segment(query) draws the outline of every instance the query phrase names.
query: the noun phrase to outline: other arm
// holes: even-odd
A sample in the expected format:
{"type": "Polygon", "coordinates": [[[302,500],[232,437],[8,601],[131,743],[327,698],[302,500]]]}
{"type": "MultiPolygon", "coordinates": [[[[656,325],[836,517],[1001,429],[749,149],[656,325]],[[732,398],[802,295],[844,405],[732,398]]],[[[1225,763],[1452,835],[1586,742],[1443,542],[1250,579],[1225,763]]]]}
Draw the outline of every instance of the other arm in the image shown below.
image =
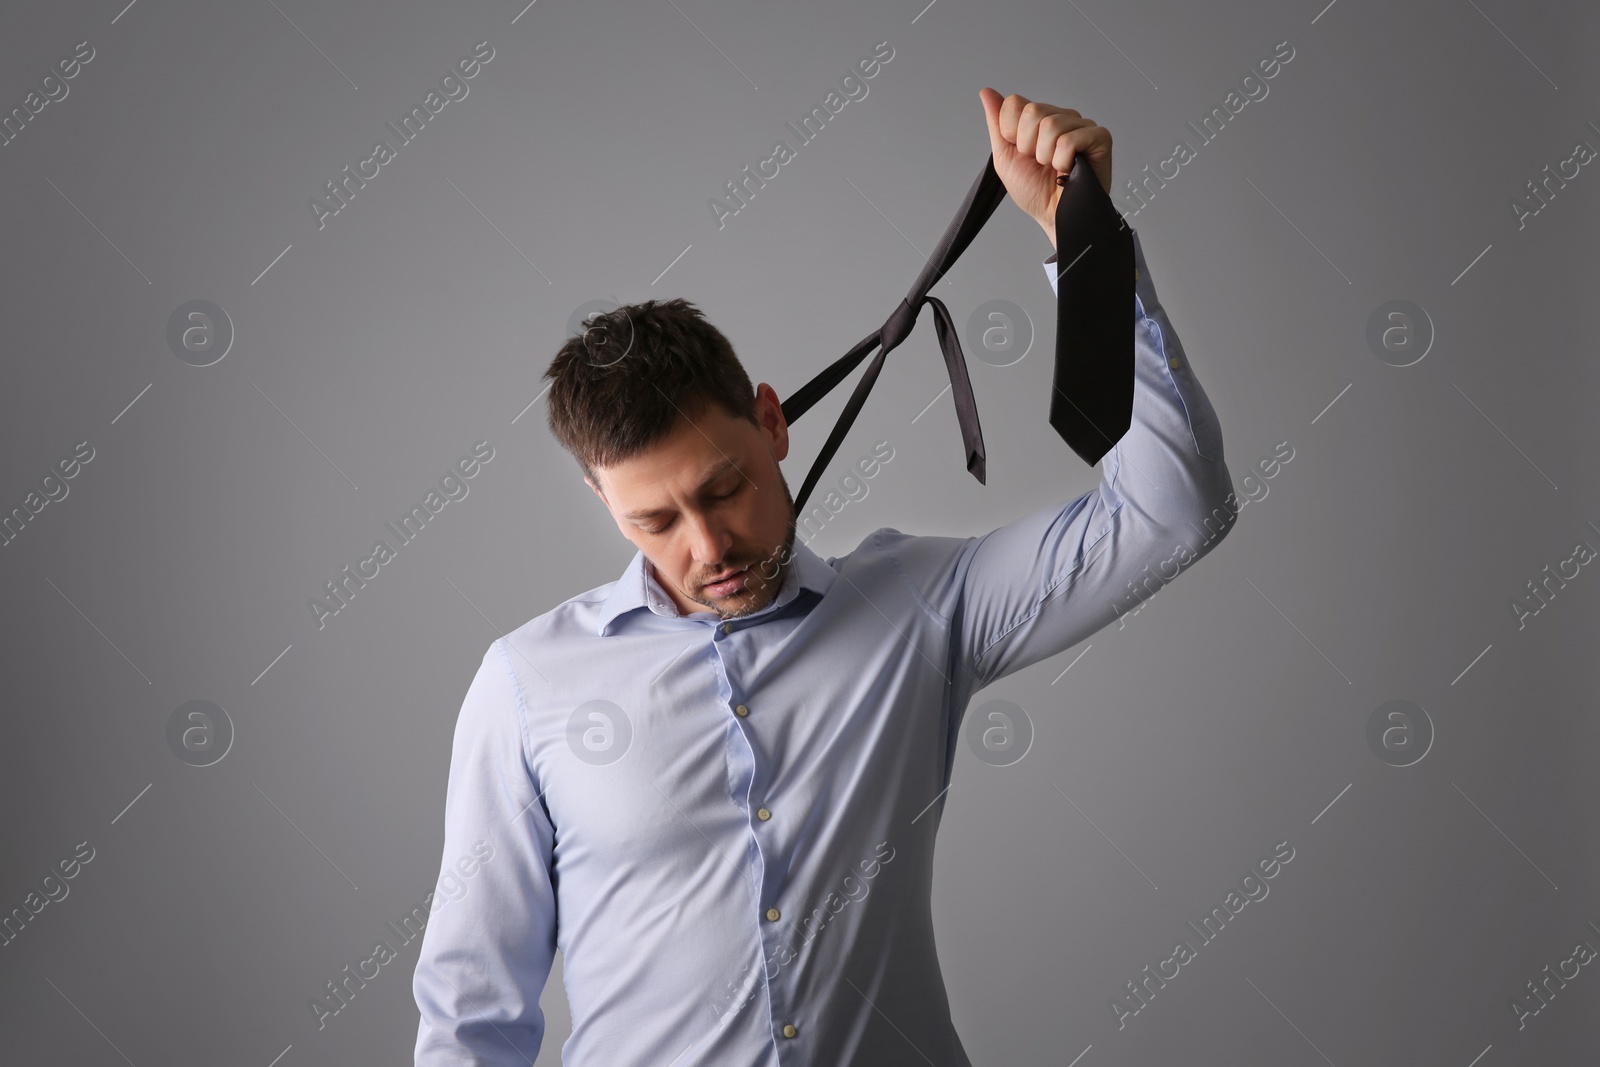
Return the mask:
{"type": "Polygon", "coordinates": [[[526,761],[520,701],[503,637],[489,648],[466,695],[455,729],[447,791],[442,871],[413,979],[413,993],[421,1015],[415,1053],[416,1067],[527,1065],[536,1059],[545,1031],[539,1001],[555,952],[556,903],[550,875],[553,830],[526,761]]]}

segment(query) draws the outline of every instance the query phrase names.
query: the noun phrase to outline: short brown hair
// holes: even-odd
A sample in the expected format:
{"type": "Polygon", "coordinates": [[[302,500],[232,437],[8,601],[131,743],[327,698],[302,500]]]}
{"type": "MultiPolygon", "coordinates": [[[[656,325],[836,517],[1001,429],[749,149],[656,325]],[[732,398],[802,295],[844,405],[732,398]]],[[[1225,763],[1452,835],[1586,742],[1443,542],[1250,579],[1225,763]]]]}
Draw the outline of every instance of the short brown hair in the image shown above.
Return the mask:
{"type": "Polygon", "coordinates": [[[585,476],[596,481],[594,467],[615,465],[646,451],[669,433],[679,416],[698,418],[712,402],[732,416],[757,424],[753,384],[727,339],[689,300],[677,298],[623,306],[585,318],[583,332],[564,341],[543,377],[551,380],[548,399],[548,424],[554,436],[576,458],[585,476]]]}

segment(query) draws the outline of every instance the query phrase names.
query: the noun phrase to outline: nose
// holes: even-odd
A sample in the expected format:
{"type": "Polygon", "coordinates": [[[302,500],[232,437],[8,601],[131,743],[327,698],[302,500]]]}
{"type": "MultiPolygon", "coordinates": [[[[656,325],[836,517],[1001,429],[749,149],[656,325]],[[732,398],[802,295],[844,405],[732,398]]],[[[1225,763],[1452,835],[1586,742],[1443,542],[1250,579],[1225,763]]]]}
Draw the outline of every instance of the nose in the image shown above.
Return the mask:
{"type": "Polygon", "coordinates": [[[708,568],[715,568],[721,564],[733,541],[731,534],[725,526],[701,513],[691,512],[685,515],[690,539],[691,552],[696,561],[708,568]]]}

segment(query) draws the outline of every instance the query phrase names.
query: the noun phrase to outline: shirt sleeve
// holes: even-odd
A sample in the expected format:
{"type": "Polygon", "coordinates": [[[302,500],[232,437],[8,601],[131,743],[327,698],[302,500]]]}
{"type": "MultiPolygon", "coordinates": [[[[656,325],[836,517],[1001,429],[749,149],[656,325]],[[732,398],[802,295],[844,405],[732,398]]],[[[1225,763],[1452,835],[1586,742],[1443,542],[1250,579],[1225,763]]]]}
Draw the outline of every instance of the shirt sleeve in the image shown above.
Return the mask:
{"type": "MultiPolygon", "coordinates": [[[[955,664],[965,695],[1074,645],[1141,603],[1216,545],[1231,526],[1237,510],[1226,505],[1232,494],[1216,415],[1160,302],[1135,231],[1135,392],[1130,428],[1101,461],[1100,485],[1064,505],[1050,505],[963,543],[938,598],[949,612],[955,664]]],[[[1044,264],[1053,289],[1056,284],[1055,255],[1044,264]]],[[[1058,464],[1078,461],[1063,443],[1058,464]]]]}
{"type": "Polygon", "coordinates": [[[544,1034],[544,1019],[539,1001],[555,952],[556,903],[551,876],[553,830],[525,756],[522,698],[509,659],[509,647],[504,637],[489,648],[466,695],[455,728],[446,798],[443,860],[413,979],[413,993],[421,1015],[414,1058],[417,1067],[530,1064],[536,1059],[544,1034]]]}

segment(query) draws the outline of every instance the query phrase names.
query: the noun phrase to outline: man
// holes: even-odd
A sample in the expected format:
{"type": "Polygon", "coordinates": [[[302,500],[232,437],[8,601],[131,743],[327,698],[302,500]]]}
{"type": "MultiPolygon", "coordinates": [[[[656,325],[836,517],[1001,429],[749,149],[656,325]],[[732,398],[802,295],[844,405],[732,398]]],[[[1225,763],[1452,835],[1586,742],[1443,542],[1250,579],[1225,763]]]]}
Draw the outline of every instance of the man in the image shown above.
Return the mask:
{"type": "MultiPolygon", "coordinates": [[[[564,345],[550,369],[549,422],[636,553],[621,579],[572,598],[493,643],[471,684],[456,727],[446,802],[445,875],[475,847],[492,853],[427,925],[413,987],[421,1014],[416,1064],[531,1064],[545,1033],[539,998],[559,946],[574,1027],[560,1057],[570,1067],[733,1065],[968,1067],[939,972],[930,900],[935,837],[965,709],[975,690],[1078,643],[1155,589],[1214,544],[1230,482],[1215,414],[1161,308],[1136,238],[1136,387],[1131,428],[1104,458],[1100,486],[1064,505],[1054,503],[978,537],[919,537],[879,528],[846,556],[824,560],[795,540],[796,514],[779,466],[790,446],[778,396],[767,383],[754,390],[724,338],[682,300],[619,308],[564,345]]],[[[982,89],[995,167],[1012,199],[1054,238],[1055,178],[1083,151],[1104,188],[1111,188],[1111,134],[1078,113],[982,89]]]]}

